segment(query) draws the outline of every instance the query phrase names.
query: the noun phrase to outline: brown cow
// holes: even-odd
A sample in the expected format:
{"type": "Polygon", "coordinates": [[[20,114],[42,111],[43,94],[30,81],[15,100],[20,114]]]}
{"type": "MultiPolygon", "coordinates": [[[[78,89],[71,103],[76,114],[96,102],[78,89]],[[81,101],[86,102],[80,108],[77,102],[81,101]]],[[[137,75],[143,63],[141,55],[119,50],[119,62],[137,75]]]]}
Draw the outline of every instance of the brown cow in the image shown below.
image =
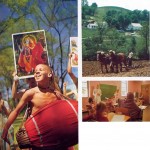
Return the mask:
{"type": "MultiPolygon", "coordinates": [[[[110,65],[110,62],[109,55],[105,53],[102,51],[97,51],[97,61],[99,61],[101,66],[101,70],[103,74],[104,73],[103,68],[104,65],[105,67],[106,73],[108,73],[108,70],[107,65],[111,66],[110,65]]],[[[111,68],[110,67],[110,69],[111,69],[111,68]]]]}
{"type": "Polygon", "coordinates": [[[120,65],[120,71],[121,73],[122,71],[122,62],[124,64],[126,71],[128,70],[127,63],[127,58],[125,54],[123,53],[119,53],[115,54],[115,52],[111,50],[109,52],[110,59],[111,63],[110,61],[110,66],[112,66],[114,72],[114,68],[116,67],[116,73],[120,72],[119,71],[118,70],[118,65],[120,65]]]}

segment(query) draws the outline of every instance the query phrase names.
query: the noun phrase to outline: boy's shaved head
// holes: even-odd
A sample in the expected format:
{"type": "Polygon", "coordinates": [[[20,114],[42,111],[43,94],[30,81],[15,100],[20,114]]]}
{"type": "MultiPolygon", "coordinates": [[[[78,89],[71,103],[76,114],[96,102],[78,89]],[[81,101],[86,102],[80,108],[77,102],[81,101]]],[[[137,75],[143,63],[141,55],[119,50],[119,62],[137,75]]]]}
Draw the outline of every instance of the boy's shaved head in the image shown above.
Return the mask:
{"type": "Polygon", "coordinates": [[[52,68],[45,64],[40,64],[36,66],[35,71],[35,80],[36,78],[36,70],[40,70],[40,69],[45,71],[48,75],[50,81],[48,83],[51,87],[52,88],[55,90],[56,88],[59,92],[60,90],[58,83],[56,83],[54,75],[52,68]]]}
{"type": "Polygon", "coordinates": [[[51,68],[47,65],[45,64],[41,64],[48,70],[46,71],[51,72],[51,68]]]}
{"type": "Polygon", "coordinates": [[[52,73],[52,70],[48,65],[44,64],[40,64],[35,67],[39,66],[43,66],[48,72],[48,73],[52,73]]]}

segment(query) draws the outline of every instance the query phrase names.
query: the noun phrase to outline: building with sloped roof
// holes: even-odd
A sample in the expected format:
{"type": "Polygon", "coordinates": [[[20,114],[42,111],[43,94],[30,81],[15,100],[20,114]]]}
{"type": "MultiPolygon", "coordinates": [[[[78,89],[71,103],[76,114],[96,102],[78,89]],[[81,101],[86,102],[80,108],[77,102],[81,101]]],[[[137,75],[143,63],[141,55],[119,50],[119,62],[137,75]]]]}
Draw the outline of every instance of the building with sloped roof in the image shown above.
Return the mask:
{"type": "Polygon", "coordinates": [[[139,23],[131,23],[127,28],[127,30],[130,30],[128,31],[133,30],[134,31],[141,30],[143,26],[139,23]]]}

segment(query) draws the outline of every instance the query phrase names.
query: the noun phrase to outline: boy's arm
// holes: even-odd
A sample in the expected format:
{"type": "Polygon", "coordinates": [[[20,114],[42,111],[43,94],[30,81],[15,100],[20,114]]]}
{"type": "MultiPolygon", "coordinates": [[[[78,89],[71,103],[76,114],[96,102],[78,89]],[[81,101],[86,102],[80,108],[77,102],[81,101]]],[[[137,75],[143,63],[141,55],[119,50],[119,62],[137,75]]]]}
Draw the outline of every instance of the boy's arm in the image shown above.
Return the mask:
{"type": "Polygon", "coordinates": [[[7,109],[4,104],[3,102],[3,106],[2,106],[4,111],[7,117],[8,115],[9,117],[10,111],[10,109],[7,109]]]}
{"type": "Polygon", "coordinates": [[[72,54],[70,52],[69,57],[68,64],[67,71],[73,81],[76,86],[77,89],[78,87],[78,79],[77,78],[72,72],[71,60],[72,54]]]}
{"type": "Polygon", "coordinates": [[[24,91],[17,92],[17,88],[19,80],[19,78],[16,73],[15,71],[13,74],[14,82],[13,80],[12,91],[12,98],[15,99],[15,98],[20,99],[24,93],[24,91]]]}
{"type": "Polygon", "coordinates": [[[12,87],[12,97],[13,99],[17,98],[15,99],[20,99],[24,93],[25,91],[26,90],[22,91],[24,90],[17,92],[18,81],[14,81],[12,87]]]}
{"type": "Polygon", "coordinates": [[[72,73],[68,73],[73,81],[73,82],[78,90],[78,80],[76,76],[71,72],[72,73]]]}
{"type": "Polygon", "coordinates": [[[71,60],[72,54],[70,52],[69,57],[67,70],[68,73],[72,73],[71,60]]]}
{"type": "Polygon", "coordinates": [[[13,110],[11,114],[10,114],[6,123],[4,127],[3,134],[2,132],[2,137],[5,141],[9,143],[8,139],[7,138],[8,130],[9,128],[17,117],[20,112],[27,103],[30,99],[31,101],[32,94],[31,90],[27,90],[29,91],[26,91],[20,101],[15,109],[16,110],[13,110]]]}
{"type": "Polygon", "coordinates": [[[63,84],[63,93],[66,97],[66,89],[67,83],[65,81],[63,84]]]}

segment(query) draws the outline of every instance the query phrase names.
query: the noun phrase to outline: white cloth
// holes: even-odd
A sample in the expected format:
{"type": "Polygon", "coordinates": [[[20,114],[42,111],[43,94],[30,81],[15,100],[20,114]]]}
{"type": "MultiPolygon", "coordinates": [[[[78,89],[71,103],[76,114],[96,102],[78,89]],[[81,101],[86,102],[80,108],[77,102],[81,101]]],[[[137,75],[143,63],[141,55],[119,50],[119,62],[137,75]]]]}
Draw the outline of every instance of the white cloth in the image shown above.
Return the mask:
{"type": "Polygon", "coordinates": [[[10,109],[9,105],[7,101],[4,101],[4,106],[7,107],[5,108],[9,110],[10,109]]]}
{"type": "Polygon", "coordinates": [[[128,58],[132,58],[133,54],[131,51],[128,56],[128,58]]]}
{"type": "Polygon", "coordinates": [[[101,89],[97,88],[93,90],[93,94],[95,102],[97,103],[101,102],[101,96],[102,94],[101,89]]]}

